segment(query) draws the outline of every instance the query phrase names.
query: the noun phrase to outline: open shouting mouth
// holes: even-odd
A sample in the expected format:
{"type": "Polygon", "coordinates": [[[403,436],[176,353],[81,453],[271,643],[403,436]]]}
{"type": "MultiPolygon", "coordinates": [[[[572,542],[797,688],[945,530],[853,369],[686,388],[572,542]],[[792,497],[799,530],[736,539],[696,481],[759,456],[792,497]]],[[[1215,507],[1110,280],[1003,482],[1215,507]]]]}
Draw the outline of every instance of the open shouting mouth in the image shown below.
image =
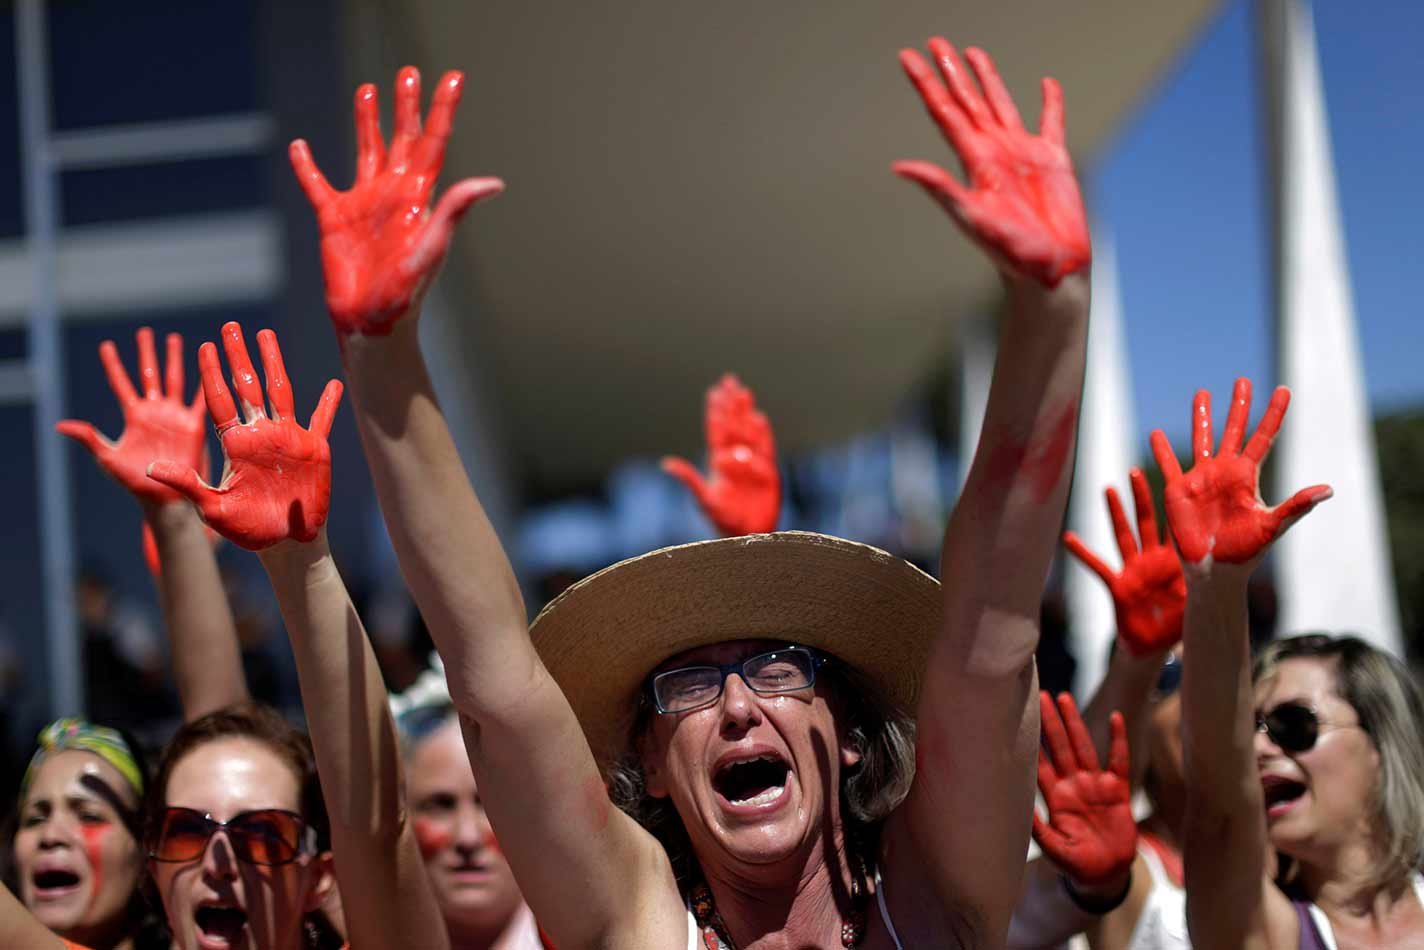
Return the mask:
{"type": "Polygon", "coordinates": [[[777,753],[768,751],[750,757],[725,761],[715,769],[712,781],[713,788],[726,807],[735,813],[760,812],[775,809],[786,795],[791,771],[789,763],[777,753]]]}

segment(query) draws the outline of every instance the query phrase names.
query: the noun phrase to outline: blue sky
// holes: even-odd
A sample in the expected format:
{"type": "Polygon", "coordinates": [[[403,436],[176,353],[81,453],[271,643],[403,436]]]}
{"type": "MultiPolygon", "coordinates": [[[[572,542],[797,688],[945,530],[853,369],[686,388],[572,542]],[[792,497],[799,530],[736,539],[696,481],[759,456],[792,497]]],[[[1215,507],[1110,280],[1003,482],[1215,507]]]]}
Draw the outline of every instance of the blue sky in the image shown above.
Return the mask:
{"type": "MultiPolygon", "coordinates": [[[[1250,375],[1259,391],[1274,383],[1267,182],[1263,163],[1265,145],[1254,2],[1231,0],[1188,48],[1086,176],[1094,211],[1110,226],[1117,248],[1137,418],[1143,434],[1155,427],[1185,431],[1193,391],[1204,385],[1224,396],[1236,375],[1250,375]]],[[[1424,406],[1424,307],[1419,302],[1424,259],[1424,94],[1417,43],[1424,37],[1424,4],[1408,0],[1381,1],[1367,5],[1316,3],[1316,27],[1362,353],[1372,405],[1377,412],[1424,406]]]]}

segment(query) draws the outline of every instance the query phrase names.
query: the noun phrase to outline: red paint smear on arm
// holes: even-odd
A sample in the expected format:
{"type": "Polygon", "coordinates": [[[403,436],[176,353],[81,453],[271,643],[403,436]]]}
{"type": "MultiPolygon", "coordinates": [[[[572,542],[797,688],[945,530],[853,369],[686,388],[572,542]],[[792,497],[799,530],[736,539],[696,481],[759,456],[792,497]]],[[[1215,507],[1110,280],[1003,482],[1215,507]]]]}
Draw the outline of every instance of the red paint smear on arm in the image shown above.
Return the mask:
{"type": "Polygon", "coordinates": [[[1032,500],[1041,505],[1052,496],[1061,479],[1074,444],[1078,406],[1074,400],[1061,411],[1045,437],[1030,440],[1028,444],[1014,439],[996,439],[988,457],[984,475],[988,480],[988,489],[996,499],[1005,497],[1020,478],[1027,478],[1032,500]]]}

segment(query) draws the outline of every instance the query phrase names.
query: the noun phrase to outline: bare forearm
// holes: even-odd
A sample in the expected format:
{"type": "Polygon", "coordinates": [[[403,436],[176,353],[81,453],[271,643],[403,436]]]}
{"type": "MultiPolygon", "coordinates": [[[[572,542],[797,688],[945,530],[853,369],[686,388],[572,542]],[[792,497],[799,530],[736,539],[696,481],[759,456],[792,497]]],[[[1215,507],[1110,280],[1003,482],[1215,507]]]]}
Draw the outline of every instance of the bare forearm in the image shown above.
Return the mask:
{"type": "Polygon", "coordinates": [[[1250,674],[1249,640],[1245,577],[1207,582],[1189,582],[1183,636],[1192,660],[1183,667],[1183,749],[1193,810],[1236,812],[1247,807],[1262,826],[1260,785],[1256,778],[1254,743],[1254,704],[1250,674]]]}
{"type": "Polygon", "coordinates": [[[0,946],[36,948],[36,950],[64,950],[64,945],[60,938],[41,923],[30,912],[8,888],[0,885],[0,946]]]}
{"type": "Polygon", "coordinates": [[[362,624],[332,558],[323,533],[312,543],[285,541],[261,553],[292,642],[304,704],[332,828],[332,842],[349,928],[356,943],[385,946],[396,940],[422,946],[442,946],[446,937],[402,803],[400,751],[382,677],[362,624]]]}
{"type": "Polygon", "coordinates": [[[1082,714],[1100,756],[1107,757],[1110,738],[1110,717],[1114,710],[1122,712],[1128,732],[1129,750],[1135,786],[1144,766],[1149,702],[1168,650],[1139,657],[1134,655],[1119,643],[1103,679],[1082,714]]]}
{"type": "Polygon", "coordinates": [[[946,532],[942,569],[947,591],[947,630],[966,639],[960,654],[970,673],[1016,673],[1030,659],[1038,641],[1038,614],[1047,573],[1058,542],[1070,479],[1084,364],[1088,303],[1087,276],[1081,273],[1068,277],[1053,291],[1027,281],[1012,282],[982,434],[965,487],[946,532]]]}
{"type": "Polygon", "coordinates": [[[1184,666],[1182,726],[1187,794],[1184,840],[1188,922],[1194,941],[1206,945],[1244,945],[1245,935],[1260,931],[1265,867],[1265,825],[1261,790],[1256,775],[1253,746],[1253,701],[1250,681],[1245,578],[1214,583],[1189,581],[1183,637],[1192,660],[1184,666]]]}
{"type": "Polygon", "coordinates": [[[273,587],[291,641],[309,727],[327,793],[331,822],[367,835],[388,835],[398,830],[403,819],[399,789],[399,758],[380,671],[360,620],[329,551],[323,534],[308,545],[288,540],[259,553],[273,587]]]}
{"type": "Polygon", "coordinates": [[[405,579],[445,662],[453,696],[460,709],[478,720],[488,710],[501,708],[506,698],[520,696],[537,674],[537,658],[527,636],[527,617],[514,574],[502,547],[471,486],[435,396],[419,349],[414,320],[405,320],[387,338],[351,337],[343,352],[359,430],[386,523],[405,579]]]}
{"type": "Polygon", "coordinates": [[[161,571],[158,588],[176,681],[185,721],[191,721],[211,712],[249,699],[235,622],[218,567],[213,546],[195,509],[185,500],[159,505],[145,505],[145,514],[159,552],[161,571]]]}

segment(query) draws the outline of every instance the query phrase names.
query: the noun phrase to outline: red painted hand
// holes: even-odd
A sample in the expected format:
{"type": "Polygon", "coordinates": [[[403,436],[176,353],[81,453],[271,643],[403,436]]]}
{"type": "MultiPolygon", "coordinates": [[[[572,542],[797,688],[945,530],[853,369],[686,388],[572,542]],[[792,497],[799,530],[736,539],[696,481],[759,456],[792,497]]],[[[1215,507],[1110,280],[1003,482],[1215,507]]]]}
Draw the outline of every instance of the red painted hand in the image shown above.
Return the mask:
{"type": "Polygon", "coordinates": [[[1150,445],[1166,480],[1165,505],[1170,528],[1186,565],[1195,566],[1217,562],[1246,565],[1262,558],[1271,543],[1317,504],[1334,494],[1328,486],[1319,485],[1303,489],[1275,508],[1266,507],[1259,494],[1259,468],[1268,453],[1290,402],[1288,388],[1277,387],[1253,437],[1242,447],[1251,401],[1251,384],[1247,378],[1237,379],[1219,454],[1212,456],[1213,442],[1210,395],[1205,389],[1196,393],[1193,409],[1193,467],[1185,475],[1162,430],[1153,431],[1150,445]]]}
{"type": "Polygon", "coordinates": [[[144,502],[162,504],[180,499],[178,493],[145,477],[149,464],[166,459],[192,468],[200,465],[204,456],[203,394],[200,388],[189,404],[183,401],[184,379],[181,336],[175,332],[166,336],[166,372],[161,379],[152,329],[143,327],[136,334],[139,356],[139,373],[144,395],[139,396],[120,360],[114,342],[106,341],[99,346],[99,355],[109,383],[124,415],[124,430],[117,442],[111,442],[87,422],[67,419],[56,424],[56,430],[85,446],[105,472],[144,502]]]}
{"type": "Polygon", "coordinates": [[[1085,211],[1064,139],[1062,90],[1053,78],[1042,79],[1043,108],[1037,137],[1028,132],[989,55],[972,47],[965,52],[979,80],[977,90],[953,45],[938,36],[928,43],[944,81],[939,79],[917,50],[902,50],[900,60],[930,114],[964,164],[970,187],[962,186],[947,170],[927,161],[899,161],[892,166],[896,173],[919,184],[948,211],[970,238],[987,250],[1000,269],[1012,277],[1031,278],[1051,287],[1089,263],[1091,254],[1085,211]]]}
{"type": "Polygon", "coordinates": [[[734,375],[729,374],[708,391],[706,405],[706,432],[710,456],[711,479],[707,482],[692,464],[682,458],[668,457],[662,460],[662,469],[683,482],[693,493],[704,511],[724,536],[731,536],[769,532],[775,529],[781,506],[781,487],[771,426],[765,415],[757,409],[751,392],[741,384],[734,375]]]}
{"type": "Polygon", "coordinates": [[[240,421],[231,393],[223,382],[216,346],[206,342],[199,351],[199,362],[207,404],[227,458],[222,484],[211,487],[190,467],[162,461],[150,466],[149,476],[183,494],[195,504],[206,523],[232,542],[250,550],[261,550],[289,537],[304,542],[314,539],[327,518],[330,496],[330,450],[326,439],[343,389],[340,381],[329,381],[306,430],[295,421],[292,394],[275,335],[269,330],[259,331],[258,339],[266,380],[266,403],[270,404],[272,417],[266,415],[263,394],[238,324],[231,321],[222,328],[223,343],[232,372],[233,387],[242,403],[244,421],[240,421]]]}
{"type": "Polygon", "coordinates": [[[1108,770],[1102,771],[1090,735],[1070,695],[1061,693],[1056,707],[1046,690],[1040,696],[1043,736],[1047,751],[1040,749],[1037,781],[1050,816],[1047,824],[1034,812],[1032,834],[1046,855],[1075,885],[1101,885],[1127,873],[1134,861],[1137,831],[1130,804],[1129,752],[1123,715],[1115,711],[1110,718],[1111,740],[1108,770]]]}
{"type": "Polygon", "coordinates": [[[396,77],[395,130],[387,153],[380,127],[376,86],[365,83],[355,93],[355,121],[358,150],[356,182],[348,192],[334,191],[315,164],[305,140],[293,140],[288,153],[297,178],[318,216],[328,308],[339,333],[385,335],[407,313],[412,311],[441,264],[458,221],[475,202],[501,192],[504,183],[496,178],[467,178],[448,189],[431,214],[427,207],[443,162],[455,110],[462,92],[463,74],[449,71],[436,89],[424,132],[420,120],[420,75],[414,67],[404,67],[396,77]]]}
{"type": "Polygon", "coordinates": [[[1142,469],[1132,468],[1130,476],[1141,544],[1134,537],[1117,492],[1112,486],[1106,489],[1106,498],[1123,564],[1122,572],[1115,572],[1072,532],[1065,533],[1063,540],[1069,551],[1098,575],[1109,588],[1115,604],[1119,640],[1134,657],[1165,651],[1181,639],[1186,595],[1185,582],[1178,555],[1170,545],[1162,543],[1156,523],[1152,498],[1142,469]]]}

